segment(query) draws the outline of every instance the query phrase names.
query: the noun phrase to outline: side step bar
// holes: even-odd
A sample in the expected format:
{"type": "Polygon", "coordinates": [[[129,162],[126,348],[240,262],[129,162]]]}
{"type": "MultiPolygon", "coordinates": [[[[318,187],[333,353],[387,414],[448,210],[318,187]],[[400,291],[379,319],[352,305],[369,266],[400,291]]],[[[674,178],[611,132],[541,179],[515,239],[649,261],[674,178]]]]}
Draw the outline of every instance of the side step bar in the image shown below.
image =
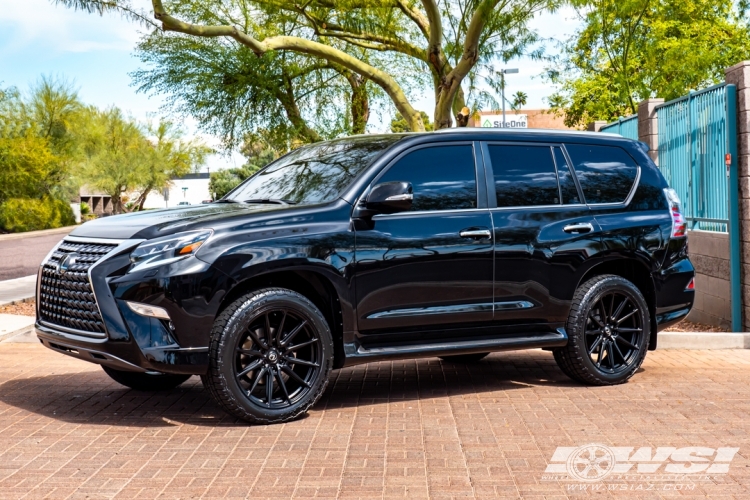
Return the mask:
{"type": "Polygon", "coordinates": [[[344,345],[345,357],[345,366],[350,366],[358,364],[382,360],[443,356],[450,355],[541,348],[561,347],[567,344],[568,338],[567,334],[563,328],[559,328],[556,332],[540,334],[488,339],[417,344],[371,347],[367,348],[358,344],[354,343],[344,345]]]}

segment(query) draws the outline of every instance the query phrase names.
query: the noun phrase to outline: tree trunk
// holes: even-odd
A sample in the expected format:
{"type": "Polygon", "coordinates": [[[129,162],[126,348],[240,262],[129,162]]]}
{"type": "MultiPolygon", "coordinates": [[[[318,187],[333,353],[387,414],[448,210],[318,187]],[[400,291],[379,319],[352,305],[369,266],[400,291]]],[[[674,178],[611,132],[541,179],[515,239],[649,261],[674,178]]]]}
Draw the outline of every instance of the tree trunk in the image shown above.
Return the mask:
{"type": "Polygon", "coordinates": [[[284,89],[280,91],[276,92],[276,97],[282,105],[288,118],[299,137],[303,139],[306,143],[312,143],[321,141],[322,139],[318,133],[308,125],[302,116],[296,101],[292,84],[287,75],[283,75],[284,85],[284,89]]]}
{"type": "Polygon", "coordinates": [[[352,134],[363,134],[365,133],[370,111],[369,102],[369,96],[367,90],[367,84],[368,80],[353,72],[347,71],[345,75],[350,84],[352,89],[351,98],[352,134]]]}

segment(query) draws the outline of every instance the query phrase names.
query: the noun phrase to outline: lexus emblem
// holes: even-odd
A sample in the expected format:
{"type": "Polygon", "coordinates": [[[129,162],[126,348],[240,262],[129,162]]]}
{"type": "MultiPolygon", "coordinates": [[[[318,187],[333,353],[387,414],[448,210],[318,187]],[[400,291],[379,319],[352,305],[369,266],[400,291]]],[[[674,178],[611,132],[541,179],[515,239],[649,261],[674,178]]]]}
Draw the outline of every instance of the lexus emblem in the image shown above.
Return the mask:
{"type": "Polygon", "coordinates": [[[71,253],[65,255],[59,262],[57,266],[57,271],[58,269],[59,274],[63,275],[68,271],[71,266],[75,264],[79,255],[75,253],[71,253]]]}

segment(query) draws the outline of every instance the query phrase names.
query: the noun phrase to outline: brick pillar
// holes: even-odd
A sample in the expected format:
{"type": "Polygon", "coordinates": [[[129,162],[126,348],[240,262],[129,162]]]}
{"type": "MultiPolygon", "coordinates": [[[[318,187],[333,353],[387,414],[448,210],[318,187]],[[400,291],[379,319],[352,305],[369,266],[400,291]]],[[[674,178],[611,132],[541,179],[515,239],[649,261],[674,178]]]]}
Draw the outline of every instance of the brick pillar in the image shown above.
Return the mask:
{"type": "Polygon", "coordinates": [[[750,331],[750,176],[750,61],[744,61],[725,70],[726,83],[735,85],[737,89],[737,108],[738,156],[737,160],[739,179],[739,214],[741,233],[742,277],[743,326],[744,331],[750,331]]]}
{"type": "Polygon", "coordinates": [[[587,126],[587,131],[598,132],[599,132],[602,127],[604,126],[609,122],[603,121],[593,121],[595,122],[590,122],[587,126]]]}
{"type": "Polygon", "coordinates": [[[663,103],[664,99],[651,98],[640,102],[638,106],[638,131],[639,141],[646,143],[649,147],[648,155],[658,166],[658,121],[656,111],[656,106],[663,103]]]}

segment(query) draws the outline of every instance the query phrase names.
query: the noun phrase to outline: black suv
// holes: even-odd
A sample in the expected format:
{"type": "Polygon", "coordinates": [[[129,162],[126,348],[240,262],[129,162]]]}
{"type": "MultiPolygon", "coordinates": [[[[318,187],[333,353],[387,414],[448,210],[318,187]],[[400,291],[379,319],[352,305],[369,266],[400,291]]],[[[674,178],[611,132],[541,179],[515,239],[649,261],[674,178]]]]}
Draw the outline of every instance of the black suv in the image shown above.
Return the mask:
{"type": "Polygon", "coordinates": [[[168,389],[197,374],[220,405],[236,417],[258,423],[284,422],[305,412],[323,394],[331,369],[373,361],[432,356],[454,363],[474,363],[493,351],[533,348],[550,349],[561,369],[572,378],[588,384],[618,384],[630,379],[657,341],[657,331],[687,316],[694,299],[694,270],[687,256],[685,224],[677,198],[647,154],[645,145],[613,135],[576,132],[482,130],[469,128],[432,133],[357,136],[303,147],[276,160],[216,203],[179,209],[139,212],[89,222],[71,232],[46,258],[39,273],[36,329],[42,343],[53,350],[101,365],[114,380],[134,389],[168,389]]]}

